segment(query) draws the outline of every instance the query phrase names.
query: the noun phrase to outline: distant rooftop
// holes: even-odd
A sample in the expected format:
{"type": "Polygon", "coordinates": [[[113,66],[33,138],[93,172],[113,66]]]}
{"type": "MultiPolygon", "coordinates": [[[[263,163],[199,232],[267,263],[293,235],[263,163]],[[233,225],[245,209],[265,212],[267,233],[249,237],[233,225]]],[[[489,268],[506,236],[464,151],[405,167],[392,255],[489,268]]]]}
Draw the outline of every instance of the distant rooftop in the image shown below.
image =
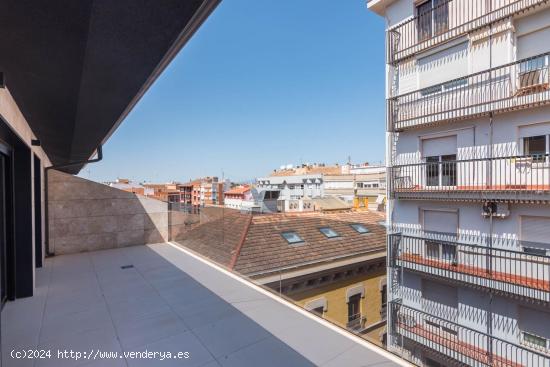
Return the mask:
{"type": "Polygon", "coordinates": [[[339,174],[341,171],[341,166],[337,165],[327,165],[320,163],[322,164],[314,164],[306,165],[306,164],[296,167],[289,165],[273,171],[270,175],[273,176],[287,176],[298,175],[321,174],[339,174]]]}
{"type": "Polygon", "coordinates": [[[225,194],[227,194],[232,195],[230,194],[236,195],[240,195],[246,192],[251,190],[251,187],[246,185],[244,186],[238,186],[231,189],[225,192],[225,194]]]}

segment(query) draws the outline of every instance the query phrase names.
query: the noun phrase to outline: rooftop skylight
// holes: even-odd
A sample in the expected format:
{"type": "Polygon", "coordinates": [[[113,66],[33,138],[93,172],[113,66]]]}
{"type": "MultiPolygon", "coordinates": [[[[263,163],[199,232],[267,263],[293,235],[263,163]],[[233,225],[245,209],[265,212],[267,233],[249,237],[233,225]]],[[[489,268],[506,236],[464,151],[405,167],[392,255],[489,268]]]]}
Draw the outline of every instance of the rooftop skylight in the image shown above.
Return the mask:
{"type": "Polygon", "coordinates": [[[327,238],[332,238],[339,237],[339,234],[331,228],[329,227],[323,227],[319,229],[327,238]]]}
{"type": "Polygon", "coordinates": [[[364,225],[357,223],[349,225],[355,230],[355,231],[361,234],[369,233],[370,232],[368,228],[367,229],[364,225]]]}
{"type": "Polygon", "coordinates": [[[296,232],[292,231],[287,231],[289,232],[282,232],[281,234],[284,239],[290,244],[295,244],[304,242],[304,241],[296,232]]]}

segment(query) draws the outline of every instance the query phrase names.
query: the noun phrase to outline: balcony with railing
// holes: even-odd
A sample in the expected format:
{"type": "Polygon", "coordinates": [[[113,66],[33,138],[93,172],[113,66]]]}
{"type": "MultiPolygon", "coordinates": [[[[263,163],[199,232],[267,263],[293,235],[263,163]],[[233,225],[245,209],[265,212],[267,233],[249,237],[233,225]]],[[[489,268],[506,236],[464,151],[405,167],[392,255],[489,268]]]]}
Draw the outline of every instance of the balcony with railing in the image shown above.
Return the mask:
{"type": "Polygon", "coordinates": [[[437,160],[428,158],[426,162],[400,165],[396,165],[390,168],[390,175],[391,195],[396,198],[403,199],[458,200],[480,201],[491,200],[513,202],[522,202],[526,200],[533,202],[550,202],[550,162],[548,154],[513,156],[456,160],[452,159],[446,160],[446,157],[454,158],[456,156],[443,156],[437,160]]]}
{"type": "Polygon", "coordinates": [[[548,351],[540,351],[504,340],[416,309],[405,306],[393,300],[390,304],[391,320],[391,333],[398,341],[400,336],[440,354],[456,364],[469,366],[528,367],[550,366],[548,351]]]}
{"type": "Polygon", "coordinates": [[[459,238],[455,235],[430,232],[419,236],[405,235],[398,233],[389,235],[388,242],[392,246],[391,251],[393,265],[402,267],[409,270],[453,281],[480,288],[489,288],[502,294],[523,297],[542,302],[550,302],[550,257],[542,244],[515,241],[515,243],[504,243],[495,240],[494,244],[485,238],[459,238]]]}
{"type": "Polygon", "coordinates": [[[548,0],[493,0],[489,1],[469,0],[430,0],[416,7],[416,12],[415,16],[389,29],[387,33],[387,63],[391,64],[443,43],[450,41],[473,31],[513,15],[518,14],[548,3],[548,0]]]}
{"type": "Polygon", "coordinates": [[[539,106],[550,103],[549,57],[548,53],[524,59],[418,90],[393,97],[388,100],[388,108],[389,128],[396,131],[401,131],[406,129],[486,115],[491,112],[503,112],[539,106]]]}

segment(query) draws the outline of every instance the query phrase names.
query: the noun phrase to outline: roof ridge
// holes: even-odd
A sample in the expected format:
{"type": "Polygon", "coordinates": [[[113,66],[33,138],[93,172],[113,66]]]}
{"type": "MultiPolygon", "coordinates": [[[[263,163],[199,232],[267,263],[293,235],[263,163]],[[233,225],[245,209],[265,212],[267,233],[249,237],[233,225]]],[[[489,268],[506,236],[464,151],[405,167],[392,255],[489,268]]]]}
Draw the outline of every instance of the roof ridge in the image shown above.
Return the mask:
{"type": "Polygon", "coordinates": [[[242,233],[241,238],[235,249],[229,265],[229,269],[233,270],[237,262],[241,252],[243,246],[246,239],[246,236],[249,230],[250,226],[252,222],[253,215],[251,214],[250,214],[246,225],[242,233]]]}

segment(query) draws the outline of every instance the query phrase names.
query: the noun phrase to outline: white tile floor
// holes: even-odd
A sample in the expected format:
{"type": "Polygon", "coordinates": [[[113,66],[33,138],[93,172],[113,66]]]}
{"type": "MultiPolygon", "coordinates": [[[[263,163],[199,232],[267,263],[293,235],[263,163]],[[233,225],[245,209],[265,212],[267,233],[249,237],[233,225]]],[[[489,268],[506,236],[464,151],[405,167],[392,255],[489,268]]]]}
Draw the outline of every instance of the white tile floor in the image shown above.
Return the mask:
{"type": "Polygon", "coordinates": [[[2,366],[195,366],[213,367],[218,366],[387,366],[396,364],[385,355],[375,352],[239,281],[169,244],[158,244],[72,255],[58,256],[47,260],[45,267],[37,271],[37,289],[34,297],[8,302],[2,313],[2,366]],[[126,358],[79,360],[57,358],[57,350],[72,350],[76,352],[88,352],[98,350],[115,352],[132,351],[189,352],[190,357],[186,359],[152,359],[126,358]],[[10,356],[12,350],[37,349],[52,350],[52,358],[40,359],[15,359],[10,356]],[[120,269],[124,265],[133,265],[132,269],[120,269]]]}

